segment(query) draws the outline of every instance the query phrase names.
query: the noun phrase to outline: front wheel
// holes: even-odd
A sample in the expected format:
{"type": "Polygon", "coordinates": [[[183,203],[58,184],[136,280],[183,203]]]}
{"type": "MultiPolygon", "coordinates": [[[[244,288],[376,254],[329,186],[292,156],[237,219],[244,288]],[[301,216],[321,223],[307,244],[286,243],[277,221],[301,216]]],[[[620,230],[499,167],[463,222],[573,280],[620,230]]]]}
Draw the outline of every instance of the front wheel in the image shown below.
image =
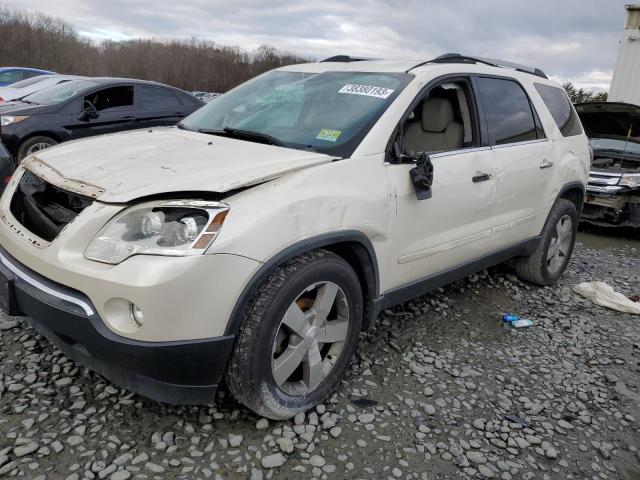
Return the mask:
{"type": "Polygon", "coordinates": [[[567,199],[559,199],[553,207],[543,229],[540,241],[535,251],[528,257],[519,259],[516,263],[516,272],[519,278],[535,284],[546,286],[555,283],[561,276],[565,270],[571,256],[575,242],[578,223],[578,214],[575,205],[567,199]]]}
{"type": "Polygon", "coordinates": [[[35,136],[26,140],[19,148],[17,153],[17,157],[18,161],[22,161],[26,157],[32,154],[51,147],[57,145],[57,141],[49,137],[45,136],[35,136]]]}
{"type": "Polygon", "coordinates": [[[325,249],[309,252],[282,265],[267,278],[246,310],[227,371],[227,381],[230,391],[239,401],[259,414],[272,419],[286,419],[305,411],[326,399],[345,374],[356,345],[362,322],[363,300],[357,273],[341,258],[325,249]]]}

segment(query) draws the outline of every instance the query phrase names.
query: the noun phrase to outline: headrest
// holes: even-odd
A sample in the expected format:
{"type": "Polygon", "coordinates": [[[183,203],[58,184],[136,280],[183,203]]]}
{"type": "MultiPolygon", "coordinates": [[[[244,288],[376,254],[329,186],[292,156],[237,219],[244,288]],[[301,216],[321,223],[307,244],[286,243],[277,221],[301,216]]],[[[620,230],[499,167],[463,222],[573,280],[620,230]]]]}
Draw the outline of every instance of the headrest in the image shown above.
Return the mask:
{"type": "Polygon", "coordinates": [[[454,115],[452,105],[448,99],[440,98],[429,98],[423,102],[422,113],[422,129],[426,132],[443,132],[450,123],[454,121],[454,115]]]}

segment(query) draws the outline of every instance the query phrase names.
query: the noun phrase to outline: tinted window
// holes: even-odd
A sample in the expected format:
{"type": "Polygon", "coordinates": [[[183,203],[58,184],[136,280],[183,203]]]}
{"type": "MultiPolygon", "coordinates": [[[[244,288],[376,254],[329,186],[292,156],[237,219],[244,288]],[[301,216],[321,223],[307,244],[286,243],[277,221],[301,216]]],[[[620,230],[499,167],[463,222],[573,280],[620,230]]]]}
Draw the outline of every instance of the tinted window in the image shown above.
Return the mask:
{"type": "Polygon", "coordinates": [[[26,71],[22,71],[23,75],[22,78],[25,79],[31,78],[33,77],[40,76],[41,74],[37,72],[26,71]]]}
{"type": "Polygon", "coordinates": [[[535,87],[549,110],[553,118],[560,130],[563,136],[572,136],[582,134],[582,129],[578,117],[569,100],[566,94],[562,89],[546,85],[536,83],[535,87]]]}
{"type": "Polygon", "coordinates": [[[488,78],[479,78],[478,82],[480,91],[483,98],[487,121],[492,144],[497,145],[533,140],[538,138],[535,120],[529,100],[525,92],[519,84],[511,80],[488,78]]]}
{"type": "Polygon", "coordinates": [[[11,83],[19,81],[23,79],[24,78],[22,72],[17,70],[13,70],[1,73],[0,74],[0,82],[7,82],[11,83]]]}
{"type": "Polygon", "coordinates": [[[182,105],[176,97],[171,91],[161,88],[156,87],[142,86],[140,90],[142,97],[143,108],[148,109],[153,109],[170,108],[181,107],[182,105]]]}
{"type": "Polygon", "coordinates": [[[134,106],[134,86],[119,86],[117,87],[112,87],[97,91],[85,96],[84,101],[93,104],[97,111],[102,111],[119,108],[134,106]]]}

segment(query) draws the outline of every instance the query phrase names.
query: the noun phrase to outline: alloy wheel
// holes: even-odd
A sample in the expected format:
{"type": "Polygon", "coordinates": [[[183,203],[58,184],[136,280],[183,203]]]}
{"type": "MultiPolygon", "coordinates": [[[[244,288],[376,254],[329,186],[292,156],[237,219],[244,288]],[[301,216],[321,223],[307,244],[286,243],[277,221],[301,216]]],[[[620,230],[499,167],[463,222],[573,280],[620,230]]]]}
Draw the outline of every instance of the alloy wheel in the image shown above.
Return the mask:
{"type": "Polygon", "coordinates": [[[328,281],[313,284],[303,291],[289,307],[279,325],[272,347],[272,372],[275,382],[281,390],[290,395],[306,395],[314,391],[330,373],[341,354],[349,332],[349,307],[345,293],[337,284],[328,281]]]}
{"type": "Polygon", "coordinates": [[[555,227],[547,252],[547,266],[549,273],[554,274],[562,268],[570,249],[573,235],[573,227],[571,217],[565,214],[558,221],[555,227]]]}
{"type": "Polygon", "coordinates": [[[46,149],[52,146],[51,144],[44,142],[39,142],[30,146],[26,152],[27,156],[32,154],[46,149]]]}

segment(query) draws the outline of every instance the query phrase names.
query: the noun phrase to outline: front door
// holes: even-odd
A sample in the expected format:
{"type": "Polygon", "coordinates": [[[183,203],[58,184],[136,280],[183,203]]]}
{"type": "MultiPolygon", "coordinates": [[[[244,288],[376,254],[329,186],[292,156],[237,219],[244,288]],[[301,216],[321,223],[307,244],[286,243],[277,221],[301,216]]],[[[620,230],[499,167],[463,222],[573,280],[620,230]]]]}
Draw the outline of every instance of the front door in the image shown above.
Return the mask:
{"type": "Polygon", "coordinates": [[[124,86],[107,87],[88,94],[83,98],[82,109],[95,109],[97,116],[93,118],[88,116],[82,117],[82,112],[79,112],[80,116],[74,120],[72,135],[74,139],[137,128],[137,116],[138,112],[133,85],[122,85],[124,86]]]}
{"type": "Polygon", "coordinates": [[[466,263],[485,254],[489,248],[495,197],[495,167],[492,161],[493,153],[489,146],[482,145],[476,105],[470,80],[463,78],[447,81],[432,88],[408,116],[401,129],[402,147],[405,153],[427,152],[433,165],[433,182],[430,198],[418,201],[409,172],[415,165],[389,163],[387,169],[391,193],[396,205],[396,216],[392,219],[390,247],[394,264],[389,266],[391,284],[383,285],[383,289],[392,289],[466,263]]]}

